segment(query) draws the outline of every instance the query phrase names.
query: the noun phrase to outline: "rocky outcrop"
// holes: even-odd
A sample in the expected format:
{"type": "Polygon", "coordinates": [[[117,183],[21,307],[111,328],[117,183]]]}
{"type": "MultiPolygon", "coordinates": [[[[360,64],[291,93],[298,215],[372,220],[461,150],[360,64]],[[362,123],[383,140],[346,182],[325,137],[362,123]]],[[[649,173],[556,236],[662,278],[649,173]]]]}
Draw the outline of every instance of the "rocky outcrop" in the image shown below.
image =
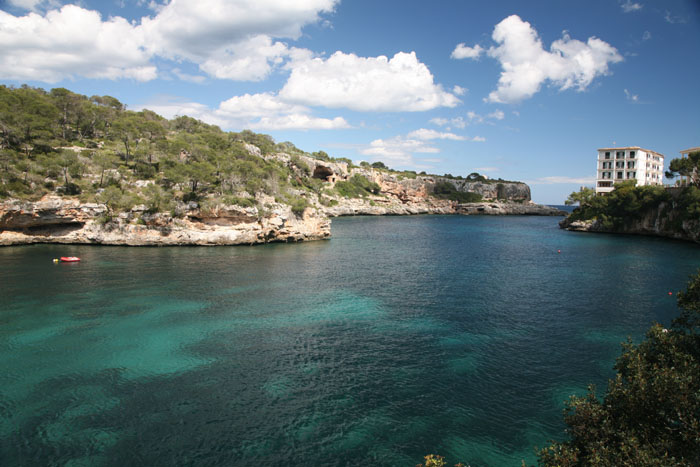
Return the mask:
{"type": "Polygon", "coordinates": [[[457,205],[456,210],[458,214],[467,215],[524,215],[547,216],[566,216],[566,212],[550,206],[536,204],[531,202],[518,202],[506,201],[504,202],[490,202],[461,204],[457,205]]]}
{"type": "Polygon", "coordinates": [[[599,219],[583,220],[573,220],[571,215],[559,222],[560,228],[571,231],[601,233],[615,233],[664,237],[700,243],[700,219],[683,220],[672,203],[661,202],[657,207],[647,210],[636,218],[614,223],[610,222],[606,223],[599,219]]]}
{"type": "Polygon", "coordinates": [[[295,216],[286,205],[275,206],[267,216],[259,217],[255,208],[225,207],[212,212],[203,212],[197,209],[186,210],[180,218],[164,213],[149,214],[140,206],[106,221],[107,207],[99,204],[83,204],[75,199],[48,197],[34,203],[13,201],[0,204],[0,245],[44,243],[127,245],[220,245],[257,244],[275,242],[295,242],[330,238],[330,222],[326,216],[308,207],[300,217],[295,216]]]}
{"type": "Polygon", "coordinates": [[[416,176],[361,167],[350,167],[348,163],[340,161],[324,161],[301,155],[291,156],[283,153],[263,156],[255,146],[249,145],[251,154],[285,163],[300,177],[307,176],[324,180],[329,188],[358,174],[379,185],[379,193],[362,198],[345,198],[327,190],[320,194],[292,189],[292,194],[306,199],[310,206],[298,217],[288,205],[275,202],[274,198],[261,194],[257,204],[266,208],[264,214],[256,207],[220,206],[204,211],[195,203],[180,205],[177,217],[167,213],[149,213],[144,206],[133,207],[130,211],[112,215],[104,204],[82,203],[77,199],[54,196],[47,196],[36,202],[7,201],[0,204],[0,245],[36,243],[60,243],[126,245],[228,245],[317,240],[331,237],[329,217],[360,215],[460,214],[465,215],[565,215],[562,211],[531,203],[529,186],[524,183],[471,181],[432,176],[416,176]],[[458,191],[479,193],[486,201],[478,203],[461,204],[431,196],[437,183],[451,182],[458,191]]]}

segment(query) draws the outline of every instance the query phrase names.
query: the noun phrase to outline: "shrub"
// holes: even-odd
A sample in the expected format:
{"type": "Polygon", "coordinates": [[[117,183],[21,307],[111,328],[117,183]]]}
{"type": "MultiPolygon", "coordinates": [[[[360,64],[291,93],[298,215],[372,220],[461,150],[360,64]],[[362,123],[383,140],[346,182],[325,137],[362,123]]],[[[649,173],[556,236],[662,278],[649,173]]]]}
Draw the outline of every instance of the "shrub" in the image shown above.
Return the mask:
{"type": "Polygon", "coordinates": [[[366,197],[371,194],[380,194],[380,187],[377,183],[369,181],[368,179],[363,176],[356,174],[347,181],[340,181],[335,184],[335,191],[341,196],[352,198],[366,197]]]}
{"type": "Polygon", "coordinates": [[[58,188],[57,191],[59,194],[66,195],[72,195],[70,196],[79,195],[82,191],[80,187],[80,186],[75,183],[70,182],[58,188]]]}
{"type": "Polygon", "coordinates": [[[301,197],[296,197],[288,201],[289,204],[293,213],[298,217],[302,216],[305,209],[309,206],[308,202],[305,198],[301,197]]]}
{"type": "Polygon", "coordinates": [[[445,199],[459,202],[460,203],[473,203],[482,201],[482,196],[476,193],[470,192],[464,192],[458,191],[452,183],[446,181],[442,181],[435,184],[433,191],[434,196],[440,199],[445,199]]]}
{"type": "Polygon", "coordinates": [[[602,401],[598,399],[592,387],[585,397],[572,396],[568,402],[564,417],[570,440],[552,444],[539,452],[540,464],[546,466],[630,465],[639,466],[697,465],[700,458],[700,325],[700,272],[692,277],[685,292],[678,293],[678,306],[683,311],[668,330],[657,323],[649,329],[645,339],[638,345],[627,343],[615,366],[617,375],[609,384],[602,401]]]}
{"type": "Polygon", "coordinates": [[[232,196],[228,196],[224,198],[224,202],[228,205],[234,205],[242,207],[252,207],[256,205],[255,199],[251,198],[243,197],[232,196]]]}
{"type": "Polygon", "coordinates": [[[311,172],[310,168],[307,163],[302,160],[298,155],[292,155],[291,157],[291,161],[293,165],[297,167],[305,176],[310,176],[311,172]]]}

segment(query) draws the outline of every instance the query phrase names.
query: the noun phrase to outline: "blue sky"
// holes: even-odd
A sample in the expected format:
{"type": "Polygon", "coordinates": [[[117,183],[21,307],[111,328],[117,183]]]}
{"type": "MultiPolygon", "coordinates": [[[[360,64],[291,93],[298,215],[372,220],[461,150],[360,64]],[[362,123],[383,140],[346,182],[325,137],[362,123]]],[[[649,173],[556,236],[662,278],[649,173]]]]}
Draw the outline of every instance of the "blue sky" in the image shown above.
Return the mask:
{"type": "Polygon", "coordinates": [[[237,132],[247,127],[310,151],[323,150],[336,157],[384,162],[393,168],[462,175],[476,171],[491,177],[528,182],[536,202],[561,204],[569,193],[593,182],[597,147],[636,145],[665,154],[666,163],[684,149],[700,145],[700,3],[696,0],[439,1],[289,0],[119,0],[66,2],[58,0],[0,0],[0,83],[17,86],[25,83],[43,88],[64,87],[85,95],[113,95],[132,109],[150,108],[167,117],[186,114],[237,132]]]}

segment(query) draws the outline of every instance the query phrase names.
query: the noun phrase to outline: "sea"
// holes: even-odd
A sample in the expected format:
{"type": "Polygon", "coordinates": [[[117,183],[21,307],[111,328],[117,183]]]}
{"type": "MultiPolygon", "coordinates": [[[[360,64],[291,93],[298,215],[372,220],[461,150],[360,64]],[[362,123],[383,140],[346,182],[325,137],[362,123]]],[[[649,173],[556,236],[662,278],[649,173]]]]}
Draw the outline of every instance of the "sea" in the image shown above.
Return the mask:
{"type": "Polygon", "coordinates": [[[658,238],[560,231],[557,217],[415,216],[407,217],[347,217],[332,220],[332,240],[247,247],[131,247],[40,245],[0,248],[0,466],[415,466],[428,454],[442,454],[451,466],[458,462],[475,466],[515,466],[536,464],[535,449],[565,438],[562,412],[570,395],[584,395],[591,384],[602,395],[625,340],[639,341],[654,321],[667,326],[678,313],[676,295],[700,266],[700,245],[658,238]],[[53,263],[58,256],[81,256],[80,263],[53,263]]]}

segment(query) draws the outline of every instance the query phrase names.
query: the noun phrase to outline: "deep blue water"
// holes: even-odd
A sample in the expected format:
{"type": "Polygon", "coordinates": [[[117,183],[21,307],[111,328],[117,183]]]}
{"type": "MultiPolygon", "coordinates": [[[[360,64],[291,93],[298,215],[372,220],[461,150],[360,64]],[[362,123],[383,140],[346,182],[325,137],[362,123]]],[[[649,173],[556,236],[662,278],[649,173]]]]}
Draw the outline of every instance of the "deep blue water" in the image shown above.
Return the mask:
{"type": "Polygon", "coordinates": [[[700,246],[662,239],[563,232],[556,227],[559,218],[420,216],[335,219],[332,241],[253,247],[136,248],[44,245],[0,248],[0,465],[163,465],[414,465],[430,452],[477,466],[520,465],[521,458],[534,463],[534,447],[563,436],[562,401],[593,383],[603,390],[626,335],[639,340],[653,321],[668,323],[676,315],[675,294],[700,265],[700,246]],[[80,264],[52,264],[51,258],[70,255],[83,257],[80,264]]]}

